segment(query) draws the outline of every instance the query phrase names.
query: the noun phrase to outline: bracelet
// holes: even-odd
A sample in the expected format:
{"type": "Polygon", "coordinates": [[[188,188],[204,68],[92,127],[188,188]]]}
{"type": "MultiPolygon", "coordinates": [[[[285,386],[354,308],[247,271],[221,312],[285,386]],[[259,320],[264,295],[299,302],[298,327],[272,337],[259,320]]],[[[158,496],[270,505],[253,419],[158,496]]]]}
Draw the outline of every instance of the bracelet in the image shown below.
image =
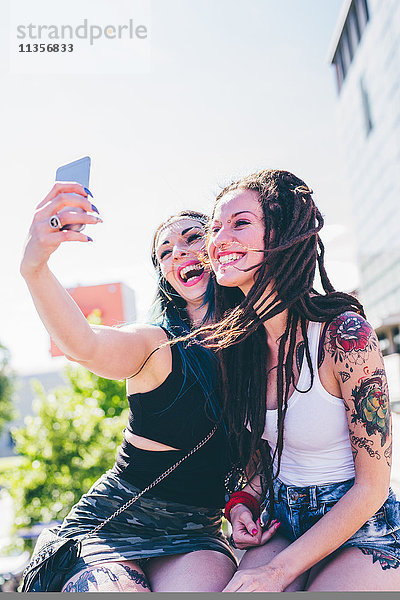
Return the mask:
{"type": "Polygon", "coordinates": [[[259,503],[254,496],[246,492],[242,491],[237,491],[232,494],[228,502],[225,507],[224,515],[227,520],[231,522],[230,518],[230,514],[231,510],[234,506],[238,504],[242,504],[249,508],[252,513],[253,519],[255,520],[259,518],[261,512],[259,503]]]}

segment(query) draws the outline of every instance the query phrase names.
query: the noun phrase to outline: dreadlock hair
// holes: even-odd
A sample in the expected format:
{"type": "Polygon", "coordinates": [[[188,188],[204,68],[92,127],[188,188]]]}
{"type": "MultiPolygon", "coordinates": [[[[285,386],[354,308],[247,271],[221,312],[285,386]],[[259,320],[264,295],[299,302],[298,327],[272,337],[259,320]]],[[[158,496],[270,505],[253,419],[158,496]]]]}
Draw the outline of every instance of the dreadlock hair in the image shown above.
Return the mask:
{"type": "Polygon", "coordinates": [[[306,360],[311,373],[311,388],[314,378],[307,335],[307,321],[328,322],[343,312],[351,310],[364,315],[363,307],[354,296],[335,291],[327,275],[324,264],[324,247],[318,233],[323,225],[323,217],[313,201],[311,189],[299,178],[287,171],[268,169],[249,175],[225,187],[216,198],[214,209],[222,197],[235,190],[253,190],[257,192],[265,223],[264,250],[260,252],[261,259],[253,271],[254,283],[246,296],[237,288],[215,286],[215,324],[201,328],[204,344],[217,350],[220,360],[223,390],[223,412],[232,444],[236,447],[242,467],[246,467],[253,456],[259,456],[264,485],[269,489],[270,501],[273,505],[273,480],[279,473],[283,443],[285,417],[288,405],[289,389],[294,380],[293,367],[297,333],[299,326],[304,343],[306,360]],[[262,438],[266,420],[267,364],[267,333],[263,323],[286,310],[287,314],[285,330],[279,340],[277,374],[277,397],[278,431],[277,444],[272,457],[269,447],[262,438]],[[313,288],[317,264],[324,293],[320,293],[313,288]],[[273,474],[273,464],[276,456],[277,469],[273,474]],[[249,444],[246,423],[251,431],[249,444]]]}

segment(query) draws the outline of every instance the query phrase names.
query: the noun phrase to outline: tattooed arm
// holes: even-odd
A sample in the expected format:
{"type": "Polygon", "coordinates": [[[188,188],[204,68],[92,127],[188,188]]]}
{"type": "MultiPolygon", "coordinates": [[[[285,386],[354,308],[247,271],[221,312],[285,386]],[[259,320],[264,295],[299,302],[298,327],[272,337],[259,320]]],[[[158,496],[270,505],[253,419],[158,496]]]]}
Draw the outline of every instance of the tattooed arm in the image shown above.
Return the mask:
{"type": "Polygon", "coordinates": [[[294,569],[291,575],[291,580],[304,571],[335,550],[361,527],[383,504],[387,498],[390,478],[391,420],[387,383],[383,360],[376,335],[372,328],[361,316],[348,312],[336,318],[328,328],[324,345],[325,359],[339,386],[346,410],[350,440],[355,461],[355,484],[320,521],[287,549],[281,553],[279,563],[283,560],[294,569]]]}
{"type": "Polygon", "coordinates": [[[333,362],[332,367],[333,373],[339,384],[348,419],[350,440],[355,463],[356,481],[372,478],[375,487],[382,480],[383,489],[389,485],[391,458],[391,415],[387,382],[383,360],[375,333],[367,322],[359,315],[350,312],[342,314],[330,324],[325,342],[325,347],[333,362]]]}
{"type": "Polygon", "coordinates": [[[360,528],[384,503],[387,497],[390,477],[391,423],[387,384],[383,361],[376,336],[370,325],[361,317],[353,313],[344,313],[332,322],[327,331],[324,347],[325,353],[325,367],[329,366],[333,380],[343,399],[349,426],[349,435],[355,461],[355,484],[316,524],[264,566],[239,572],[225,591],[235,591],[234,586],[242,586],[240,591],[246,591],[248,584],[258,591],[282,591],[299,575],[333,552],[360,528]]]}

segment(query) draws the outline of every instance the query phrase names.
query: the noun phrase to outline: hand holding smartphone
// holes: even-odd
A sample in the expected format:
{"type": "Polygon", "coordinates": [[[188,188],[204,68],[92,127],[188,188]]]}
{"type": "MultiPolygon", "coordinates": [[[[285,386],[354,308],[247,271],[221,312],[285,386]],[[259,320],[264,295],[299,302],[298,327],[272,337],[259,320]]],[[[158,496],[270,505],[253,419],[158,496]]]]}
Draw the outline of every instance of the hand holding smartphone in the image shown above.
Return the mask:
{"type": "MultiPolygon", "coordinates": [[[[89,156],[87,156],[59,167],[56,172],[56,181],[61,181],[76,182],[82,185],[84,188],[89,189],[89,183],[91,160],[89,156]]],[[[77,231],[82,231],[86,225],[82,223],[78,223],[74,224],[69,224],[62,226],[62,231],[67,229],[77,231]]],[[[57,213],[59,214],[63,212],[73,212],[77,213],[86,211],[78,207],[66,207],[57,213]]]]}

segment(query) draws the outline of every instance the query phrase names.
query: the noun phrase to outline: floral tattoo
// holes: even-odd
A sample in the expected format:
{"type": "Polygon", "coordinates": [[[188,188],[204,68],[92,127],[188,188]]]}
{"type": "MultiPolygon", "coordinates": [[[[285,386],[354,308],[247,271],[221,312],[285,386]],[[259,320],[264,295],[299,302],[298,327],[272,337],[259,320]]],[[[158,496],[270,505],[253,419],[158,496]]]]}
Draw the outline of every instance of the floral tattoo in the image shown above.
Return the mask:
{"type": "Polygon", "coordinates": [[[346,362],[360,365],[366,362],[371,351],[377,349],[378,345],[369,325],[363,318],[355,314],[349,313],[344,313],[333,320],[330,324],[328,330],[329,334],[326,338],[325,343],[325,349],[334,359],[335,363],[340,362],[346,362]]]}

